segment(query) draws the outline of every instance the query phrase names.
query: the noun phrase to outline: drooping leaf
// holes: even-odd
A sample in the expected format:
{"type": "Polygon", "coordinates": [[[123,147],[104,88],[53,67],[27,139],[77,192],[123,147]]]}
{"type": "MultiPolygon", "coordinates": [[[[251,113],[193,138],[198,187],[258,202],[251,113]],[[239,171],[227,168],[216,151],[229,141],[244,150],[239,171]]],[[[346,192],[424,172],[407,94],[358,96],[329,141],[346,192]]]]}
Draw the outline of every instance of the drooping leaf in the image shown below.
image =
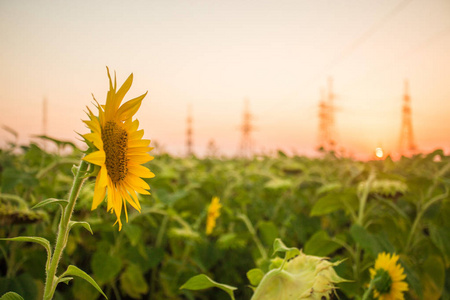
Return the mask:
{"type": "Polygon", "coordinates": [[[51,204],[58,204],[63,206],[64,208],[68,203],[68,201],[66,200],[60,199],[50,198],[42,201],[33,206],[32,209],[40,208],[41,207],[51,204]]]}
{"type": "Polygon", "coordinates": [[[6,238],[0,238],[0,240],[11,241],[26,242],[30,242],[37,243],[44,247],[46,249],[47,253],[47,259],[46,268],[48,269],[50,263],[51,253],[51,249],[50,242],[46,239],[41,237],[25,236],[20,236],[22,237],[6,238]]]}
{"type": "Polygon", "coordinates": [[[77,267],[73,265],[69,265],[67,269],[60,277],[61,278],[67,277],[74,276],[80,277],[88,282],[94,287],[107,299],[108,299],[101,289],[92,277],[77,267]]]}
{"type": "Polygon", "coordinates": [[[200,274],[190,278],[187,282],[180,287],[180,289],[196,290],[200,290],[207,289],[212,287],[216,287],[223,290],[224,291],[230,296],[232,300],[235,300],[233,291],[237,289],[235,287],[215,282],[210,278],[204,274],[200,274]]]}
{"type": "Polygon", "coordinates": [[[8,292],[5,294],[1,297],[0,296],[0,300],[24,300],[24,298],[23,298],[18,294],[14,292],[8,292]]]}
{"type": "Polygon", "coordinates": [[[70,220],[69,225],[70,230],[75,226],[79,225],[83,227],[87,230],[93,235],[93,232],[89,223],[84,221],[71,221],[70,220]]]}

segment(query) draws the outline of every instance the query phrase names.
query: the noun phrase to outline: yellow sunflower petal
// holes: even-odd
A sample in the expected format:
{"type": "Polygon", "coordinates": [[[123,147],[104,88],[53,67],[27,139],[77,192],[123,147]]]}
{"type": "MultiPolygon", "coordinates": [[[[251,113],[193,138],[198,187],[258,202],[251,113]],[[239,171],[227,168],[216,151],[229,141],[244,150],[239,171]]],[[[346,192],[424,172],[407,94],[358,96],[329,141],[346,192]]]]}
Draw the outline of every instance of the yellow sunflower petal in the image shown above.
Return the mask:
{"type": "Polygon", "coordinates": [[[117,92],[115,97],[117,102],[117,106],[113,108],[115,108],[116,111],[118,109],[125,95],[129,90],[131,87],[133,80],[133,74],[130,74],[129,76],[117,92]]]}
{"type": "Polygon", "coordinates": [[[145,154],[137,154],[129,155],[129,160],[128,164],[129,166],[136,165],[140,165],[152,160],[155,158],[151,156],[147,153],[143,153],[145,154]]]}
{"type": "Polygon", "coordinates": [[[97,149],[102,149],[103,147],[103,142],[100,135],[99,134],[95,132],[90,132],[92,133],[84,134],[83,136],[85,139],[89,141],[94,143],[95,147],[99,148],[97,149]]]}
{"type": "Polygon", "coordinates": [[[104,199],[106,194],[106,187],[101,187],[96,185],[92,204],[91,209],[91,210],[95,210],[98,206],[104,199]]]}
{"type": "MultiPolygon", "coordinates": [[[[131,197],[128,192],[125,186],[123,185],[121,189],[120,189],[123,200],[124,199],[134,208],[140,212],[141,212],[140,205],[139,207],[131,197]]],[[[124,206],[126,206],[125,203],[124,206]]]]}
{"type": "Polygon", "coordinates": [[[82,121],[88,126],[88,128],[97,133],[101,133],[101,129],[99,121],[96,119],[92,120],[86,120],[82,121]]]}
{"type": "Polygon", "coordinates": [[[147,93],[126,102],[122,103],[125,96],[131,87],[133,80],[133,73],[127,78],[118,91],[115,72],[113,81],[108,67],[107,72],[109,83],[109,90],[106,96],[106,104],[101,104],[94,98],[98,112],[97,116],[88,108],[88,120],[83,121],[92,132],[84,135],[85,139],[92,142],[98,151],[91,153],[84,158],[87,162],[102,166],[96,181],[92,206],[94,210],[103,200],[106,195],[107,211],[116,214],[119,231],[122,226],[121,218],[122,204],[124,207],[126,220],[128,220],[127,202],[140,212],[141,208],[137,194],[149,194],[150,186],[141,178],[150,178],[155,176],[148,168],[141,165],[153,159],[147,152],[154,148],[149,146],[151,140],[143,140],[144,130],[138,130],[140,121],[131,119],[138,110],[147,93]]]}
{"type": "MultiPolygon", "coordinates": [[[[137,196],[135,191],[133,187],[132,187],[128,184],[125,181],[123,184],[127,190],[132,200],[137,207],[139,207],[139,212],[141,208],[140,203],[137,196]]],[[[131,205],[131,202],[130,203],[131,205]]]]}
{"type": "Polygon", "coordinates": [[[136,176],[143,178],[151,178],[155,177],[155,174],[153,173],[147,168],[143,166],[139,165],[135,165],[129,167],[128,171],[136,176]]]}
{"type": "Polygon", "coordinates": [[[140,106],[142,101],[147,94],[147,92],[142,95],[127,102],[122,105],[117,112],[117,119],[120,120],[124,120],[132,117],[138,110],[140,106]]]}
{"type": "Polygon", "coordinates": [[[138,131],[131,131],[131,133],[129,137],[130,140],[139,140],[143,137],[144,133],[144,130],[140,130],[138,131]]]}
{"type": "Polygon", "coordinates": [[[128,142],[128,146],[129,148],[140,147],[146,147],[150,144],[150,140],[139,139],[135,139],[131,140],[131,138],[128,142]]]}
{"type": "Polygon", "coordinates": [[[130,186],[135,187],[140,187],[147,190],[150,189],[149,185],[142,179],[139,177],[133,174],[129,173],[125,179],[124,181],[128,183],[130,186]]]}
{"type": "Polygon", "coordinates": [[[102,150],[101,150],[89,154],[83,158],[84,160],[96,165],[102,166],[105,162],[105,152],[102,150]]]}

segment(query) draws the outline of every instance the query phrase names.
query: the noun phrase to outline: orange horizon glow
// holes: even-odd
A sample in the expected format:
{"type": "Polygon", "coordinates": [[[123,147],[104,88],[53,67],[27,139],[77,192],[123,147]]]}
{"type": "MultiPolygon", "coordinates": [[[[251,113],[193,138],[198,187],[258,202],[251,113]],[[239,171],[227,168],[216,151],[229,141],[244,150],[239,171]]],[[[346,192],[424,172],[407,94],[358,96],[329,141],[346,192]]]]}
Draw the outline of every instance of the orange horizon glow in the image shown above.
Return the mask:
{"type": "MultiPolygon", "coordinates": [[[[399,140],[405,79],[409,81],[414,137],[419,152],[429,152],[440,147],[449,154],[450,76],[450,2],[446,0],[426,1],[412,1],[398,10],[396,1],[351,1],[346,5],[331,1],[239,1],[213,2],[176,0],[171,4],[163,2],[99,3],[54,3],[38,0],[27,3],[15,1],[0,3],[0,34],[2,54],[0,58],[0,125],[5,125],[19,132],[19,142],[26,145],[33,135],[45,133],[52,137],[76,142],[77,134],[86,132],[83,122],[85,107],[92,104],[91,92],[102,103],[108,90],[105,65],[117,73],[118,82],[122,82],[131,72],[135,76],[130,98],[143,91],[149,91],[137,116],[146,138],[154,141],[171,153],[182,156],[186,154],[186,122],[188,107],[192,107],[194,152],[203,156],[211,139],[215,141],[221,155],[236,156],[240,141],[244,99],[248,99],[254,129],[251,133],[254,153],[272,153],[280,149],[289,154],[316,155],[319,142],[319,103],[322,99],[321,90],[327,91],[328,78],[333,78],[334,134],[336,150],[344,155],[364,159],[373,158],[375,148],[381,145],[385,155],[400,156],[399,140]],[[48,102],[46,130],[43,124],[43,98],[48,102]]],[[[4,147],[13,135],[0,129],[0,147],[4,147]]]]}

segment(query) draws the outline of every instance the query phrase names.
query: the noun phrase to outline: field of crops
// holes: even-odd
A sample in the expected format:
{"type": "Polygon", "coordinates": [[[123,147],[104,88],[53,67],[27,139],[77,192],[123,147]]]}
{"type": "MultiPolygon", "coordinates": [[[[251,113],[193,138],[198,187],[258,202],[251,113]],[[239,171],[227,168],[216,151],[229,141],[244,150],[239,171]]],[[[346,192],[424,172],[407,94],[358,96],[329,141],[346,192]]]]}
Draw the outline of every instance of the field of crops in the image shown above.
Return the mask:
{"type": "MultiPolygon", "coordinates": [[[[255,157],[251,159],[176,157],[166,154],[155,155],[155,159],[145,164],[156,176],[145,181],[151,186],[151,195],[140,196],[141,213],[129,207],[129,219],[118,232],[115,216],[106,212],[106,203],[91,212],[95,178],[89,178],[81,190],[72,219],[76,221],[88,221],[93,234],[80,225],[71,231],[59,268],[63,270],[73,264],[93,277],[109,299],[230,299],[228,294],[217,288],[195,291],[179,288],[192,276],[203,274],[217,282],[236,287],[235,299],[250,299],[253,293],[246,273],[256,267],[267,273],[273,254],[273,241],[279,237],[286,246],[302,249],[305,254],[327,257],[332,261],[345,260],[334,268],[339,276],[350,281],[337,284],[336,293],[340,299],[361,298],[370,280],[369,272],[380,252],[396,253],[407,277],[408,290],[404,299],[450,299],[450,157],[438,151],[393,161],[389,158],[377,161],[361,162],[324,153],[321,158],[289,157],[280,151],[275,157],[255,157]],[[211,233],[206,234],[206,221],[212,197],[219,197],[222,208],[211,233]]],[[[36,144],[19,147],[13,144],[0,151],[0,237],[40,236],[54,243],[60,215],[59,204],[31,209],[39,202],[49,198],[66,199],[73,179],[71,166],[79,163],[82,153],[70,144],[54,141],[64,155],[46,152],[36,144]]],[[[0,295],[13,290],[26,299],[41,299],[45,280],[46,250],[39,244],[0,240],[0,295]]],[[[102,295],[85,280],[76,277],[67,284],[59,284],[54,299],[103,299],[102,295]]]]}

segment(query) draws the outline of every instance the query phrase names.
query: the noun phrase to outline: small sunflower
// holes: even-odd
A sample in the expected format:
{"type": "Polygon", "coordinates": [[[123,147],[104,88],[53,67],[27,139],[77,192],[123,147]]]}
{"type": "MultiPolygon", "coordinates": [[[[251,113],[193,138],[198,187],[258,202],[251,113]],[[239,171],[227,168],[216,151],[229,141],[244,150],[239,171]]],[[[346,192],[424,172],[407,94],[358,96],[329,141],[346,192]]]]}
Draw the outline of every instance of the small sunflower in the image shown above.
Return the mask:
{"type": "Polygon", "coordinates": [[[216,224],[216,220],[220,215],[220,210],[222,206],[220,203],[220,199],[217,197],[213,197],[208,209],[208,212],[206,226],[206,233],[207,235],[211,234],[216,224]]]}
{"type": "Polygon", "coordinates": [[[400,256],[383,252],[379,254],[375,263],[375,267],[370,269],[371,279],[374,283],[374,298],[382,300],[403,300],[404,298],[403,292],[407,291],[408,287],[407,283],[403,281],[406,277],[404,270],[397,262],[400,256]]]}
{"type": "Polygon", "coordinates": [[[97,150],[87,155],[83,160],[101,167],[97,176],[92,205],[92,210],[96,209],[107,194],[107,210],[115,213],[120,231],[122,227],[121,217],[122,205],[125,211],[126,219],[128,223],[128,216],[126,202],[140,212],[141,207],[136,194],[149,194],[150,186],[141,178],[150,178],[155,176],[148,168],[141,165],[153,159],[148,153],[153,148],[149,146],[150,140],[142,139],[144,130],[138,130],[139,122],[136,118],[133,122],[132,118],[139,108],[147,93],[128,101],[121,105],[123,98],[130,88],[133,80],[133,73],[129,76],[122,86],[116,92],[116,77],[113,85],[108,67],[107,70],[110,89],[107,94],[106,105],[101,105],[94,99],[97,104],[98,117],[87,107],[89,120],[83,121],[92,132],[82,136],[93,144],[97,150]]]}

